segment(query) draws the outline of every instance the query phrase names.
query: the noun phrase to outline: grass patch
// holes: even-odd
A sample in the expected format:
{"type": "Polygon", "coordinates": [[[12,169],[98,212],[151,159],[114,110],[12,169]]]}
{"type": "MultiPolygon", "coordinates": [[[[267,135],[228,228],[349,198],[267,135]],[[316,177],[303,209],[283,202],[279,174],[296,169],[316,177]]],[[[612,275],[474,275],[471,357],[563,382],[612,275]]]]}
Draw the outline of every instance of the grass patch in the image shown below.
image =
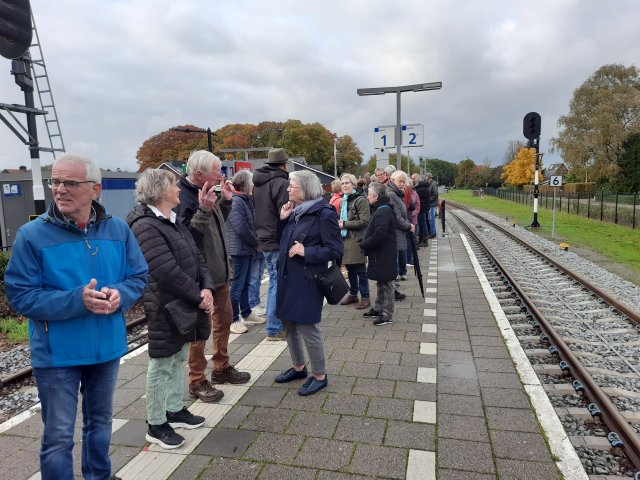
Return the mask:
{"type": "MultiPolygon", "coordinates": [[[[640,229],[634,229],[563,212],[556,211],[555,232],[555,243],[565,242],[575,246],[585,247],[640,274],[640,229]]],[[[470,190],[449,190],[448,193],[440,195],[440,198],[489,212],[501,217],[505,217],[523,227],[527,227],[533,222],[533,208],[528,205],[519,204],[489,196],[479,197],[473,197],[470,190]]],[[[539,229],[532,230],[547,238],[551,239],[552,221],[552,209],[539,208],[538,220],[541,225],[539,229]]]]}
{"type": "Polygon", "coordinates": [[[0,318],[0,333],[9,341],[23,343],[29,340],[28,329],[28,322],[19,322],[18,320],[11,318],[0,318]]]}

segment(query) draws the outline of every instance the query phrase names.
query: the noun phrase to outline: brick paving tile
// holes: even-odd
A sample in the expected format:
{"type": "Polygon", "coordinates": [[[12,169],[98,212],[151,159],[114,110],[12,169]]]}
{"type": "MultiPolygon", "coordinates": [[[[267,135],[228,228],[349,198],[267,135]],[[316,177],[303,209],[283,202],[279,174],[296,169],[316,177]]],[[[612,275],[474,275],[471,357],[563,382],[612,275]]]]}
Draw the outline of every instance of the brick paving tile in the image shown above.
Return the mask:
{"type": "MultiPolygon", "coordinates": [[[[396,331],[409,332],[417,332],[421,331],[421,327],[422,323],[428,323],[423,315],[419,314],[414,316],[409,316],[409,320],[413,323],[395,321],[392,326],[392,329],[396,331]]],[[[379,330],[381,327],[375,327],[379,330]]]]}
{"type": "Polygon", "coordinates": [[[481,473],[487,473],[491,474],[495,471],[492,459],[491,445],[487,443],[475,442],[443,438],[439,438],[438,443],[438,464],[439,468],[448,468],[481,473]]]}
{"type": "Polygon", "coordinates": [[[470,337],[471,344],[475,346],[491,346],[504,347],[504,341],[501,337],[497,336],[477,335],[472,334],[470,337]]]}
{"type": "Polygon", "coordinates": [[[292,422],[288,426],[287,433],[296,434],[314,437],[322,437],[331,438],[340,419],[340,415],[312,412],[300,412],[292,422]]]}
{"type": "Polygon", "coordinates": [[[257,407],[250,413],[248,415],[242,424],[242,428],[250,430],[274,432],[279,433],[283,433],[294,416],[294,411],[274,408],[267,408],[257,407]]]}
{"type": "Polygon", "coordinates": [[[516,371],[514,366],[512,360],[508,359],[499,359],[477,358],[475,363],[478,371],[482,371],[498,373],[515,373],[516,371]]]}
{"type": "Polygon", "coordinates": [[[370,477],[365,477],[360,475],[348,474],[330,471],[321,470],[317,480],[361,480],[370,477]]]}
{"type": "MultiPolygon", "coordinates": [[[[313,480],[316,474],[316,470],[303,468],[279,465],[266,465],[258,478],[261,480],[313,480]]],[[[232,480],[232,478],[227,479],[232,480]]]]}
{"type": "Polygon", "coordinates": [[[400,365],[406,366],[410,366],[431,368],[435,368],[437,364],[437,359],[436,355],[415,354],[411,353],[402,353],[401,356],[400,365]]]}
{"type": "Polygon", "coordinates": [[[467,326],[465,321],[463,317],[457,321],[452,321],[448,319],[445,319],[438,315],[438,330],[467,331],[467,326]]]}
{"type": "Polygon", "coordinates": [[[412,420],[413,416],[413,412],[414,402],[410,400],[390,398],[377,398],[371,398],[367,412],[367,416],[370,417],[400,420],[412,420]]]}
{"type": "Polygon", "coordinates": [[[450,351],[445,350],[438,352],[438,362],[454,363],[458,363],[469,364],[474,363],[474,359],[472,354],[468,352],[450,351]]]}
{"type": "Polygon", "coordinates": [[[492,430],[490,435],[496,457],[520,460],[539,461],[549,459],[549,454],[548,449],[540,434],[492,430]]]}
{"type": "MultiPolygon", "coordinates": [[[[403,330],[394,330],[377,328],[374,331],[374,338],[382,338],[389,341],[394,340],[404,340],[406,335],[412,335],[403,330]]],[[[396,326],[394,324],[392,328],[396,326]]]]}
{"type": "Polygon", "coordinates": [[[395,385],[393,381],[380,379],[357,378],[352,392],[353,394],[369,396],[392,397],[395,385]]]}
{"type": "Polygon", "coordinates": [[[400,359],[402,354],[397,352],[377,351],[370,350],[368,351],[364,360],[365,362],[379,364],[391,364],[396,365],[400,363],[400,359]]]}
{"type": "Polygon", "coordinates": [[[484,413],[480,397],[468,395],[458,395],[442,394],[438,393],[438,413],[443,413],[467,416],[484,417],[484,413]]]}
{"type": "Polygon", "coordinates": [[[375,338],[367,339],[358,338],[356,340],[354,348],[358,349],[371,350],[377,350],[382,351],[386,349],[387,343],[386,339],[375,338]]]}
{"type": "Polygon", "coordinates": [[[356,377],[352,377],[337,375],[332,376],[328,375],[328,385],[323,391],[329,393],[350,393],[352,390],[355,383],[356,377]]]}
{"type": "Polygon", "coordinates": [[[538,480],[543,479],[548,480],[559,479],[560,476],[554,464],[550,463],[529,462],[525,462],[521,460],[516,460],[502,459],[498,458],[496,461],[497,469],[501,480],[538,480]]]}
{"type": "Polygon", "coordinates": [[[371,378],[377,378],[380,366],[372,363],[354,362],[346,362],[341,369],[340,374],[344,376],[360,377],[371,378]]]}
{"type": "Polygon", "coordinates": [[[366,418],[347,416],[341,416],[341,417],[334,435],[335,439],[377,444],[382,443],[387,421],[382,419],[366,418]]]}
{"type": "Polygon", "coordinates": [[[394,394],[394,398],[398,398],[414,400],[431,401],[436,401],[437,396],[436,391],[436,384],[396,381],[396,388],[394,394]]]}
{"type": "Polygon", "coordinates": [[[465,340],[441,339],[439,339],[438,344],[438,350],[443,351],[456,351],[471,352],[471,345],[469,341],[465,340]]]}
{"type": "Polygon", "coordinates": [[[495,326],[482,327],[474,326],[469,326],[468,331],[469,335],[474,336],[497,337],[501,339],[501,342],[503,342],[501,335],[497,327],[495,326]]]}
{"type": "Polygon", "coordinates": [[[508,351],[504,347],[482,346],[472,346],[474,357],[497,358],[503,358],[507,359],[510,358],[508,351]]]}
{"type": "Polygon", "coordinates": [[[226,458],[217,458],[212,461],[212,463],[207,466],[205,470],[199,478],[199,480],[227,480],[231,479],[238,480],[254,480],[262,467],[261,464],[252,462],[226,458]]]}
{"type": "Polygon", "coordinates": [[[531,411],[520,409],[490,407],[486,407],[486,415],[489,429],[494,430],[509,430],[513,431],[537,433],[540,431],[533,414],[531,411]]]}
{"type": "Polygon", "coordinates": [[[474,363],[450,363],[441,361],[438,365],[438,374],[446,377],[455,378],[468,379],[472,379],[476,380],[478,377],[474,363]]]}
{"type": "Polygon", "coordinates": [[[405,381],[416,381],[418,368],[419,367],[396,365],[382,365],[379,370],[378,377],[380,379],[396,380],[405,381]]]}
{"type": "Polygon", "coordinates": [[[245,454],[245,458],[256,460],[290,464],[296,455],[304,439],[298,436],[287,435],[263,432],[258,435],[245,454]]]}
{"type": "Polygon", "coordinates": [[[133,420],[146,420],[147,418],[146,399],[139,399],[123,409],[117,412],[118,408],[114,408],[114,418],[133,420]]]}
{"type": "Polygon", "coordinates": [[[483,398],[483,402],[485,406],[489,406],[511,408],[515,408],[530,409],[531,407],[529,400],[526,394],[521,390],[494,388],[483,387],[481,390],[481,394],[483,398]]]}
{"type": "Polygon", "coordinates": [[[382,477],[387,477],[400,479],[404,479],[406,474],[406,467],[408,455],[408,451],[403,449],[366,445],[357,445],[350,467],[351,472],[382,477]]]}
{"type": "Polygon", "coordinates": [[[114,392],[113,403],[114,407],[125,407],[129,405],[135,401],[141,398],[145,393],[145,389],[119,388],[114,392]]]}
{"type": "Polygon", "coordinates": [[[141,448],[145,445],[146,441],[145,437],[148,429],[147,421],[139,420],[130,420],[113,433],[110,440],[111,445],[126,445],[141,448]]]}
{"type": "Polygon", "coordinates": [[[438,436],[444,438],[449,438],[482,442],[488,442],[489,438],[487,429],[484,418],[480,417],[463,416],[438,413],[438,436]]]}
{"type": "Polygon", "coordinates": [[[194,451],[196,454],[237,458],[242,456],[256,436],[257,432],[248,430],[217,428],[213,428],[200,444],[195,447],[194,451]]]}
{"type": "Polygon", "coordinates": [[[232,408],[217,425],[218,427],[231,428],[238,428],[253,409],[253,407],[247,406],[238,405],[234,405],[232,408]]]}
{"type": "Polygon", "coordinates": [[[483,474],[478,473],[474,473],[472,477],[470,476],[468,471],[464,471],[444,469],[438,469],[438,476],[439,480],[470,480],[470,478],[473,478],[473,480],[494,480],[497,478],[493,475],[483,474]]]}
{"type": "MultiPolygon", "coordinates": [[[[207,464],[211,461],[211,456],[191,454],[187,456],[184,460],[168,479],[173,480],[190,480],[197,478],[207,464]]],[[[112,460],[112,471],[117,471],[118,469],[114,468],[112,460]]]]}
{"type": "MultiPolygon", "coordinates": [[[[405,343],[409,341],[416,343],[417,351],[409,351],[409,353],[419,353],[419,343],[437,343],[438,336],[436,333],[418,332],[411,332],[405,335],[410,338],[402,342],[405,343]]],[[[393,342],[389,342],[387,349],[391,351],[389,347],[393,342]]]]}
{"type": "Polygon", "coordinates": [[[385,435],[384,446],[390,446],[401,447],[413,449],[435,451],[435,425],[421,423],[389,421],[387,430],[385,435]]]}
{"type": "Polygon", "coordinates": [[[367,353],[367,350],[348,348],[350,349],[342,348],[336,348],[331,355],[330,361],[337,360],[359,362],[363,362],[367,353]]]}
{"type": "Polygon", "coordinates": [[[438,393],[449,394],[480,396],[480,390],[477,379],[464,379],[442,376],[438,374],[437,382],[438,388],[438,393]]]}
{"type": "MultiPolygon", "coordinates": [[[[294,410],[317,411],[321,410],[329,394],[326,390],[322,391],[310,396],[304,397],[298,395],[297,391],[288,391],[286,395],[281,402],[279,407],[280,409],[285,408],[294,410]]],[[[331,379],[332,383],[337,377],[332,377],[331,379]]]]}
{"type": "Polygon", "coordinates": [[[442,330],[437,333],[438,339],[444,339],[465,340],[469,340],[469,335],[466,331],[450,330],[442,330]]]}
{"type": "Polygon", "coordinates": [[[343,337],[366,338],[373,338],[373,329],[358,327],[352,327],[345,329],[343,337]]]}
{"type": "Polygon", "coordinates": [[[330,394],[329,398],[325,402],[323,410],[327,413],[334,413],[347,415],[360,416],[364,415],[369,402],[369,397],[361,396],[338,394],[330,394]]]}
{"type": "Polygon", "coordinates": [[[307,467],[327,469],[344,470],[349,463],[352,455],[355,444],[351,442],[314,438],[309,438],[302,447],[293,464],[307,467]]]}
{"type": "Polygon", "coordinates": [[[389,340],[386,347],[386,351],[404,353],[402,352],[411,353],[419,353],[420,347],[420,341],[427,341],[416,337],[423,336],[430,336],[433,342],[433,335],[429,334],[415,333],[411,335],[412,337],[412,341],[404,340],[393,341],[389,340]]]}
{"type": "Polygon", "coordinates": [[[263,387],[252,386],[248,390],[238,402],[239,404],[251,406],[269,407],[273,407],[277,406],[285,395],[287,393],[281,389],[272,387],[263,387]]]}
{"type": "Polygon", "coordinates": [[[516,373],[481,372],[478,372],[478,380],[480,387],[484,387],[503,388],[520,390],[522,387],[519,377],[516,373]]]}

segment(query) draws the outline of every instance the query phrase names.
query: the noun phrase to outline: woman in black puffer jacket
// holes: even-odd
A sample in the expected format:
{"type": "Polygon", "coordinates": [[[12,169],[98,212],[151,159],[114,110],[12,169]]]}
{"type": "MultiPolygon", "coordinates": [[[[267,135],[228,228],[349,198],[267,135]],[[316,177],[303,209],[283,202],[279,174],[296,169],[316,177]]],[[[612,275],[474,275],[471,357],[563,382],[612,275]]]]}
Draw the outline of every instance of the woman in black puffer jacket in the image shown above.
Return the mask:
{"type": "Polygon", "coordinates": [[[212,312],[213,304],[212,294],[214,286],[205,262],[198,249],[187,227],[178,222],[172,209],[179,204],[179,191],[174,175],[161,169],[146,169],[136,184],[136,199],[140,204],[127,215],[127,221],[136,237],[149,266],[148,285],[143,297],[145,312],[148,322],[150,359],[147,374],[146,402],[149,428],[145,439],[168,449],[176,448],[184,443],[184,438],[173,431],[173,427],[196,428],[204,424],[204,418],[191,414],[182,404],[184,385],[184,365],[188,350],[188,342],[208,339],[210,332],[208,314],[212,312]],[[190,332],[181,334],[165,306],[176,299],[181,299],[185,318],[201,318],[190,332]]]}

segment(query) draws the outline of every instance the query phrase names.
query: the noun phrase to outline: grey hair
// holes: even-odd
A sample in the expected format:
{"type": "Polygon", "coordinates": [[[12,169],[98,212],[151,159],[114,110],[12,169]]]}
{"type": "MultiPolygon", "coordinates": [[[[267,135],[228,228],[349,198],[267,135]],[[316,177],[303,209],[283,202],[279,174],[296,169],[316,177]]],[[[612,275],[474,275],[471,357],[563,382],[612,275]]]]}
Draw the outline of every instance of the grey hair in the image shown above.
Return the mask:
{"type": "Polygon", "coordinates": [[[315,173],[307,170],[293,171],[289,175],[289,180],[295,180],[299,183],[301,194],[303,198],[303,201],[317,199],[323,196],[324,192],[319,179],[315,173]]]}
{"type": "Polygon", "coordinates": [[[157,206],[165,195],[169,187],[177,182],[174,174],[166,170],[153,168],[148,168],[141,174],[136,183],[135,195],[136,201],[142,204],[157,206]]]}
{"type": "Polygon", "coordinates": [[[396,171],[396,167],[390,164],[385,167],[384,170],[389,176],[396,171]]]}
{"type": "Polygon", "coordinates": [[[212,153],[205,150],[192,151],[187,161],[187,177],[193,178],[198,170],[204,173],[208,173],[213,170],[214,166],[221,167],[222,165],[221,159],[212,153]]]}
{"type": "Polygon", "coordinates": [[[253,180],[253,176],[252,172],[246,169],[242,169],[236,173],[232,178],[232,182],[234,189],[242,193],[249,194],[254,186],[253,180]]]}
{"type": "Polygon", "coordinates": [[[87,157],[77,154],[69,153],[61,156],[55,161],[52,168],[54,168],[61,163],[66,163],[84,165],[86,176],[86,180],[100,184],[102,180],[102,176],[100,168],[94,164],[92,160],[87,157]]]}
{"type": "Polygon", "coordinates": [[[406,186],[410,188],[412,188],[414,187],[414,183],[412,179],[408,177],[407,176],[406,182],[406,186]]]}
{"type": "Polygon", "coordinates": [[[345,173],[341,175],[340,179],[341,181],[346,179],[346,181],[349,181],[352,185],[357,186],[357,180],[355,176],[353,174],[349,173],[345,173]]]}
{"type": "Polygon", "coordinates": [[[404,171],[400,170],[396,170],[398,171],[394,171],[391,175],[391,180],[394,181],[397,179],[404,178],[406,182],[407,178],[407,174],[404,171]]]}
{"type": "Polygon", "coordinates": [[[377,197],[379,201],[383,201],[388,200],[388,197],[385,185],[381,183],[377,182],[373,182],[369,184],[368,191],[371,194],[377,197]]]}

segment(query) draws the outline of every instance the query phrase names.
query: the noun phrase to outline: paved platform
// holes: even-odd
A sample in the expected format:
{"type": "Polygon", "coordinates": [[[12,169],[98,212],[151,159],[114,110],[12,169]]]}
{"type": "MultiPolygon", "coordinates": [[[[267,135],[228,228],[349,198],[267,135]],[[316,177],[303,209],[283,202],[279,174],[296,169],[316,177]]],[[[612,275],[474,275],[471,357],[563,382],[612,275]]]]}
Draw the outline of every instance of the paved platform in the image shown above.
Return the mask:
{"type": "MultiPolygon", "coordinates": [[[[550,431],[554,430],[553,409],[537,397],[541,389],[516,354],[513,362],[502,335],[509,335],[509,327],[496,321],[500,311],[487,295],[486,282],[474,267],[463,237],[453,236],[432,240],[429,248],[420,248],[426,299],[421,296],[417,280],[410,266],[408,280],[400,283],[408,298],[397,303],[393,325],[376,327],[351,306],[325,306],[322,323],[327,347],[329,387],[315,395],[301,398],[296,391],[302,381],[279,385],[272,378],[291,365],[285,342],[265,342],[264,329],[254,325],[248,334],[233,335],[229,350],[237,367],[252,372],[252,383],[244,386],[222,386],[226,397],[218,404],[195,403],[184,394],[191,411],[207,418],[206,428],[178,431],[187,438],[184,447],[169,452],[145,443],[145,411],[146,352],[123,360],[115,400],[112,458],[114,472],[124,479],[297,479],[340,480],[370,478],[415,479],[548,479],[585,477],[560,432],[554,439],[541,434],[540,424],[550,431]],[[534,411],[543,412],[542,418],[535,417],[534,411]]],[[[38,448],[42,427],[38,413],[11,427],[0,427],[0,472],[11,472],[11,479],[38,479],[38,448]]],[[[74,448],[78,477],[80,447],[74,448]]]]}

